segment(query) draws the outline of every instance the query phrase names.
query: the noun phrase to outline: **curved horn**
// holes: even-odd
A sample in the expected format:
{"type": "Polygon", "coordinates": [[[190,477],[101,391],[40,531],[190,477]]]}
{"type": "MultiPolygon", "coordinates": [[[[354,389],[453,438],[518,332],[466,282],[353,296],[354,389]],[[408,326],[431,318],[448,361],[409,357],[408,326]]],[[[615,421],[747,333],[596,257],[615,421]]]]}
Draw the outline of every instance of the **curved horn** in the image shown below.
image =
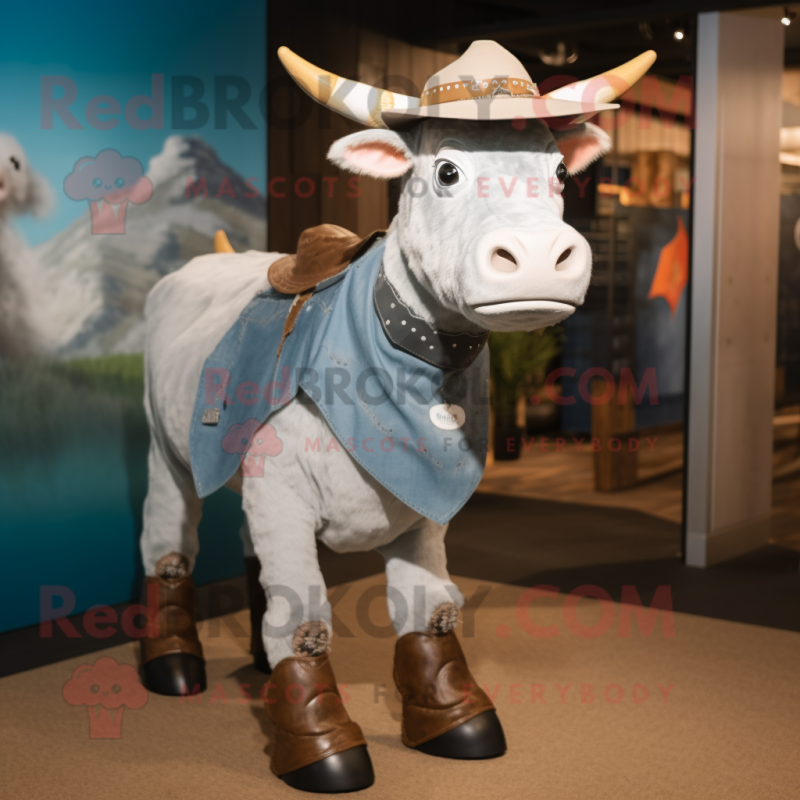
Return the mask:
{"type": "Polygon", "coordinates": [[[300,87],[313,99],[346,117],[367,126],[375,128],[387,128],[380,115],[383,110],[414,108],[419,106],[419,99],[395,93],[345,78],[326,72],[300,57],[287,47],[283,46],[278,49],[278,55],[284,67],[300,87]]]}
{"type": "Polygon", "coordinates": [[[579,102],[589,100],[598,103],[607,103],[614,100],[625,92],[641,79],[656,60],[656,54],[654,50],[649,50],[620,66],[589,79],[573,83],[553,91],[543,97],[550,99],[567,100],[579,102]]]}
{"type": "Polygon", "coordinates": [[[227,236],[223,230],[217,230],[214,239],[214,249],[215,253],[233,253],[235,252],[228,239],[227,236]]]}

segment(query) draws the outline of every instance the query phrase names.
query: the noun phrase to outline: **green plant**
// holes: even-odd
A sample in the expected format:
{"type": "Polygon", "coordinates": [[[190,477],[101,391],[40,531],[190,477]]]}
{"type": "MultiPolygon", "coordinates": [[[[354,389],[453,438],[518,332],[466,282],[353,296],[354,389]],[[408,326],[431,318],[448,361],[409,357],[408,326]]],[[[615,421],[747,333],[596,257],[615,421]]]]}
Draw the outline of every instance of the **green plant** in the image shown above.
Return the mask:
{"type": "Polygon", "coordinates": [[[517,400],[525,385],[538,372],[542,372],[552,360],[560,353],[563,336],[561,326],[554,326],[529,332],[492,333],[489,338],[490,356],[490,369],[493,387],[493,393],[496,424],[498,428],[510,428],[514,426],[517,400]]]}

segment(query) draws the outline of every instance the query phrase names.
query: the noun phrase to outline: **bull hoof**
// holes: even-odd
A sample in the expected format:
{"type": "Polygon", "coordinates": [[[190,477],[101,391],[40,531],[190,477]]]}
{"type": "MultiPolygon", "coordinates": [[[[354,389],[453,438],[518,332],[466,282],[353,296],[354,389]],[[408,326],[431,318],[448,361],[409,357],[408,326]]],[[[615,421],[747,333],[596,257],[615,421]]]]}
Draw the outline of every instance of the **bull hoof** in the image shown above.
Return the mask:
{"type": "Polygon", "coordinates": [[[146,662],[142,667],[144,687],[148,690],[161,695],[176,696],[192,694],[205,691],[207,684],[204,660],[194,655],[186,653],[169,653],[146,662]]]}
{"type": "Polygon", "coordinates": [[[424,753],[440,757],[456,759],[485,759],[499,757],[506,752],[506,744],[503,728],[494,710],[488,710],[458,726],[415,748],[424,753]]]}
{"type": "Polygon", "coordinates": [[[280,776],[283,781],[296,790],[319,793],[342,793],[356,791],[368,788],[374,783],[374,773],[370,757],[364,744],[327,757],[304,767],[280,776]]]}
{"type": "Polygon", "coordinates": [[[253,666],[260,671],[268,675],[271,674],[272,670],[265,652],[260,652],[253,655],[253,666]]]}

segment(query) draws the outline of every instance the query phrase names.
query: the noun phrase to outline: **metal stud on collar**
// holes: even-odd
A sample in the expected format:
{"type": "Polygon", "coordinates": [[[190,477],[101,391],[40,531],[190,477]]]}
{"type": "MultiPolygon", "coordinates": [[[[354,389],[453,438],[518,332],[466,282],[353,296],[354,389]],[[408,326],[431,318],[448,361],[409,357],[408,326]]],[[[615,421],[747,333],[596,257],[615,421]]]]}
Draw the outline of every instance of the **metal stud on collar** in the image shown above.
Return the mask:
{"type": "Polygon", "coordinates": [[[489,335],[488,331],[477,334],[465,333],[455,334],[434,330],[432,326],[423,319],[413,314],[399,297],[381,269],[374,290],[374,306],[386,336],[395,346],[426,362],[442,369],[462,369],[471,365],[484,349],[489,335]]]}

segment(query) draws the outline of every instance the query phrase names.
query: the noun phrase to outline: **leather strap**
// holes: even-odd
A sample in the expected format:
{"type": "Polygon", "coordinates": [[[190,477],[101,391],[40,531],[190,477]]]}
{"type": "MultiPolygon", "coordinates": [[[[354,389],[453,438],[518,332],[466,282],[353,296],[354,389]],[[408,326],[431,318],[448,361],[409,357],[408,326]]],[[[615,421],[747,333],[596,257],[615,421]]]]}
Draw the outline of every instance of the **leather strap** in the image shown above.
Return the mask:
{"type": "Polygon", "coordinates": [[[151,630],[142,640],[142,664],[169,653],[188,653],[203,659],[203,651],[197,634],[195,602],[195,589],[191,575],[177,579],[167,579],[155,576],[145,578],[145,597],[147,597],[149,587],[154,584],[158,586],[158,597],[157,632],[155,636],[150,636],[151,630]]]}
{"type": "Polygon", "coordinates": [[[474,717],[494,707],[484,691],[478,686],[470,671],[455,632],[442,635],[408,633],[397,641],[395,652],[394,681],[403,699],[402,740],[408,747],[416,747],[456,727],[474,717]]]}
{"type": "Polygon", "coordinates": [[[286,338],[292,331],[298,316],[303,306],[312,296],[312,291],[310,290],[300,294],[296,295],[285,321],[281,340],[276,355],[280,355],[284,343],[286,338]]]}
{"type": "Polygon", "coordinates": [[[265,698],[270,716],[275,726],[274,747],[271,767],[274,774],[279,776],[296,770],[334,754],[339,753],[366,743],[360,727],[350,719],[338,689],[328,655],[285,658],[276,666],[266,687],[265,698]]]}
{"type": "Polygon", "coordinates": [[[453,334],[435,330],[423,319],[414,315],[399,297],[381,269],[374,290],[374,306],[384,332],[394,346],[441,369],[462,369],[468,367],[484,349],[489,336],[489,330],[478,334],[463,333],[453,334]]]}

